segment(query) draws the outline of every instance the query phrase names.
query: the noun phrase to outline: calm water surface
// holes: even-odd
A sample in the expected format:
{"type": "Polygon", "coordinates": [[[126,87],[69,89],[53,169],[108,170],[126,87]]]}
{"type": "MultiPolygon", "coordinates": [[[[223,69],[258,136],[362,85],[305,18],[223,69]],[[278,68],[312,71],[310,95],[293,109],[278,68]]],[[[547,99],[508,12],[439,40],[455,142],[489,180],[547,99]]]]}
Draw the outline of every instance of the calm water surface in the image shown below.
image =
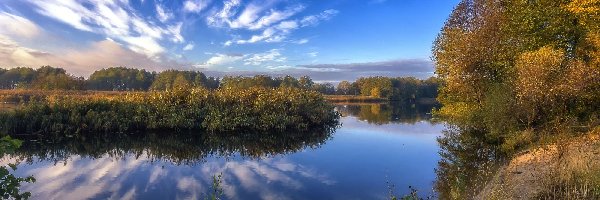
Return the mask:
{"type": "Polygon", "coordinates": [[[30,191],[33,199],[197,199],[210,192],[213,175],[222,174],[222,185],[224,199],[385,199],[388,194],[388,185],[394,185],[396,194],[407,194],[409,185],[417,188],[422,196],[431,193],[436,179],[435,169],[438,165],[440,148],[436,140],[443,133],[444,125],[431,122],[428,112],[432,107],[382,104],[365,104],[361,105],[338,105],[337,109],[343,114],[341,121],[343,125],[332,133],[322,134],[318,133],[294,136],[262,138],[191,136],[177,136],[161,133],[105,138],[77,137],[48,140],[29,140],[14,154],[2,159],[3,164],[19,161],[17,176],[33,175],[38,182],[23,185],[22,191],[30,191]]]}

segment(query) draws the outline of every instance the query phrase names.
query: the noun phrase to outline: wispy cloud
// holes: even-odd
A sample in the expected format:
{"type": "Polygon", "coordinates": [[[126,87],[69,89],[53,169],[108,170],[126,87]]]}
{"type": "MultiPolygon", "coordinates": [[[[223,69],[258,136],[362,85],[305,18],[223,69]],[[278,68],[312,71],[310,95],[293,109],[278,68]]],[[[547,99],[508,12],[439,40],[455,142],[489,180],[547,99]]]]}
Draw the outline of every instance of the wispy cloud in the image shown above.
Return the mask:
{"type": "Polygon", "coordinates": [[[206,8],[211,1],[209,0],[187,0],[184,2],[183,9],[183,10],[187,12],[191,12],[198,13],[202,11],[206,8]]]}
{"type": "Polygon", "coordinates": [[[301,23],[302,27],[309,26],[314,26],[318,25],[321,21],[325,21],[329,20],[333,17],[339,13],[339,11],[332,9],[328,9],[330,10],[326,10],[321,13],[320,14],[307,16],[303,18],[300,21],[300,25],[301,23]]]}
{"type": "Polygon", "coordinates": [[[306,8],[302,5],[296,5],[290,6],[283,10],[268,8],[273,5],[273,2],[269,2],[261,4],[251,3],[248,5],[240,12],[241,2],[238,0],[230,0],[228,1],[224,1],[223,6],[219,11],[216,11],[207,17],[207,24],[210,26],[220,28],[256,30],[265,29],[296,14],[306,8]]]}
{"type": "Polygon", "coordinates": [[[303,38],[305,39],[303,39],[292,41],[292,43],[299,44],[305,44],[309,42],[309,39],[303,38]]]}
{"type": "MultiPolygon", "coordinates": [[[[281,42],[285,40],[291,32],[301,27],[311,26],[315,26],[322,21],[328,20],[335,16],[339,11],[331,9],[326,10],[319,14],[302,17],[298,17],[298,19],[291,18],[297,15],[304,10],[306,6],[298,4],[288,6],[283,9],[279,9],[273,8],[277,1],[270,1],[258,3],[251,3],[245,6],[238,0],[229,0],[223,2],[221,9],[213,11],[206,19],[207,25],[211,27],[229,29],[233,31],[240,30],[255,32],[247,38],[236,38],[223,42],[224,46],[229,46],[233,44],[245,44],[261,42],[281,42]]],[[[296,43],[303,44],[309,41],[305,39],[296,43]]]]}
{"type": "Polygon", "coordinates": [[[234,54],[217,54],[219,53],[215,54],[205,62],[203,63],[194,65],[195,67],[200,68],[211,68],[219,66],[222,67],[225,65],[234,63],[244,58],[244,55],[234,54]]]}
{"type": "Polygon", "coordinates": [[[0,34],[29,38],[37,37],[41,33],[41,29],[33,22],[25,18],[5,12],[0,12],[0,28],[0,34]]]}
{"type": "Polygon", "coordinates": [[[214,11],[211,15],[207,17],[206,21],[209,26],[218,27],[225,27],[225,26],[230,24],[231,18],[234,17],[237,12],[237,8],[240,6],[241,2],[240,0],[225,0],[227,1],[223,1],[223,6],[221,10],[219,11],[214,11]]]}
{"type": "Polygon", "coordinates": [[[280,53],[281,49],[273,49],[263,53],[253,54],[253,55],[244,60],[244,65],[253,65],[258,66],[263,64],[267,62],[284,62],[288,59],[280,53]]]}
{"type": "Polygon", "coordinates": [[[165,58],[158,59],[158,61],[151,59],[144,55],[130,50],[111,40],[105,40],[96,42],[82,50],[69,50],[56,54],[42,51],[21,46],[8,38],[4,37],[0,35],[0,67],[12,67],[16,66],[33,67],[38,67],[44,65],[50,65],[64,68],[71,73],[78,75],[89,75],[92,71],[107,67],[125,66],[128,67],[142,67],[149,70],[155,70],[160,71],[168,67],[177,68],[183,68],[190,65],[165,58]]]}
{"type": "Polygon", "coordinates": [[[172,13],[168,11],[159,4],[157,2],[156,7],[157,15],[159,20],[164,23],[169,20],[173,18],[173,13],[172,13]]]}
{"type": "Polygon", "coordinates": [[[21,46],[14,41],[7,37],[0,35],[0,66],[5,67],[21,66],[25,66],[36,67],[49,64],[56,64],[61,66],[71,64],[65,60],[67,59],[62,59],[51,54],[46,52],[21,46]]]}
{"type": "Polygon", "coordinates": [[[184,46],[183,50],[186,51],[193,50],[194,48],[194,43],[189,43],[185,46],[184,46]]]}
{"type": "MultiPolygon", "coordinates": [[[[165,48],[158,42],[166,38],[171,38],[171,42],[182,43],[184,39],[181,34],[182,23],[178,23],[158,25],[138,16],[135,10],[129,7],[127,1],[95,1],[86,3],[85,7],[82,2],[71,0],[48,0],[44,1],[32,0],[28,1],[34,5],[34,10],[38,13],[64,23],[76,29],[87,32],[98,33],[126,44],[129,49],[155,59],[165,52],[165,48]]],[[[170,15],[157,5],[160,21],[167,21],[170,15]],[[162,9],[164,16],[160,15],[162,9]]]]}

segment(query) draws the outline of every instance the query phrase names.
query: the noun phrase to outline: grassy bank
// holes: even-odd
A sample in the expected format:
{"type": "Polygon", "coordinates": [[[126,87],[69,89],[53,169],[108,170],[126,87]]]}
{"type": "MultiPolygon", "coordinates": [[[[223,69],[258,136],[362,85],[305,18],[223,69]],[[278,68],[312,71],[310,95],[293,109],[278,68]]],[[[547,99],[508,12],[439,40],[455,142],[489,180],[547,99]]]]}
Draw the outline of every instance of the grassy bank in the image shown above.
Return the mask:
{"type": "Polygon", "coordinates": [[[134,132],[146,130],[167,130],[196,129],[214,132],[222,132],[244,130],[266,131],[271,130],[285,130],[289,129],[300,130],[318,126],[335,126],[339,117],[338,113],[333,110],[333,106],[324,100],[321,94],[316,92],[292,88],[279,88],[275,89],[253,88],[242,90],[227,89],[209,90],[198,88],[196,89],[180,89],[163,92],[111,93],[78,93],[66,95],[62,92],[50,93],[44,92],[12,111],[0,113],[0,130],[9,134],[39,134],[62,133],[75,134],[99,132],[134,132]]]}

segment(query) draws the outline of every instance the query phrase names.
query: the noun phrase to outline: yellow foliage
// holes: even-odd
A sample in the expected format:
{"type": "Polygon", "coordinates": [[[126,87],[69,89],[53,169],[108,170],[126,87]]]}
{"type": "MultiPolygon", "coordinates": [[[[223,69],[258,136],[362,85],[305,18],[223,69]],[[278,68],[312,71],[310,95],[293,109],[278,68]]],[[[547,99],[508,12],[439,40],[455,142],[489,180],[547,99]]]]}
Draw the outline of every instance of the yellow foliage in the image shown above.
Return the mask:
{"type": "Polygon", "coordinates": [[[516,62],[517,76],[517,82],[516,87],[518,103],[525,105],[531,105],[536,106],[542,104],[549,100],[551,101],[550,97],[557,93],[556,89],[557,80],[560,76],[561,68],[564,56],[564,53],[551,47],[546,46],[536,51],[523,53],[516,62]]]}
{"type": "Polygon", "coordinates": [[[567,10],[568,10],[576,14],[597,14],[600,10],[600,0],[573,0],[566,6],[567,10]]]}

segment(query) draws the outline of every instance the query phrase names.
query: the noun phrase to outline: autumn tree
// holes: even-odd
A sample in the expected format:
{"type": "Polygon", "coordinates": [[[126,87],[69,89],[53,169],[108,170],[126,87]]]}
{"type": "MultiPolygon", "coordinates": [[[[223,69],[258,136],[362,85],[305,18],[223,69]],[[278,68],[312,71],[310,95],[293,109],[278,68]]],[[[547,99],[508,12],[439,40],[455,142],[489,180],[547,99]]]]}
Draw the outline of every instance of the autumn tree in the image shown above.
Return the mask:
{"type": "Polygon", "coordinates": [[[456,7],[446,22],[433,47],[433,56],[436,67],[436,73],[443,81],[438,100],[444,105],[438,114],[453,123],[484,134],[492,142],[519,144],[513,138],[522,138],[523,130],[542,129],[548,124],[585,122],[598,117],[598,92],[600,79],[598,63],[598,15],[598,0],[519,1],[515,0],[502,1],[492,0],[463,0],[456,7]]]}

